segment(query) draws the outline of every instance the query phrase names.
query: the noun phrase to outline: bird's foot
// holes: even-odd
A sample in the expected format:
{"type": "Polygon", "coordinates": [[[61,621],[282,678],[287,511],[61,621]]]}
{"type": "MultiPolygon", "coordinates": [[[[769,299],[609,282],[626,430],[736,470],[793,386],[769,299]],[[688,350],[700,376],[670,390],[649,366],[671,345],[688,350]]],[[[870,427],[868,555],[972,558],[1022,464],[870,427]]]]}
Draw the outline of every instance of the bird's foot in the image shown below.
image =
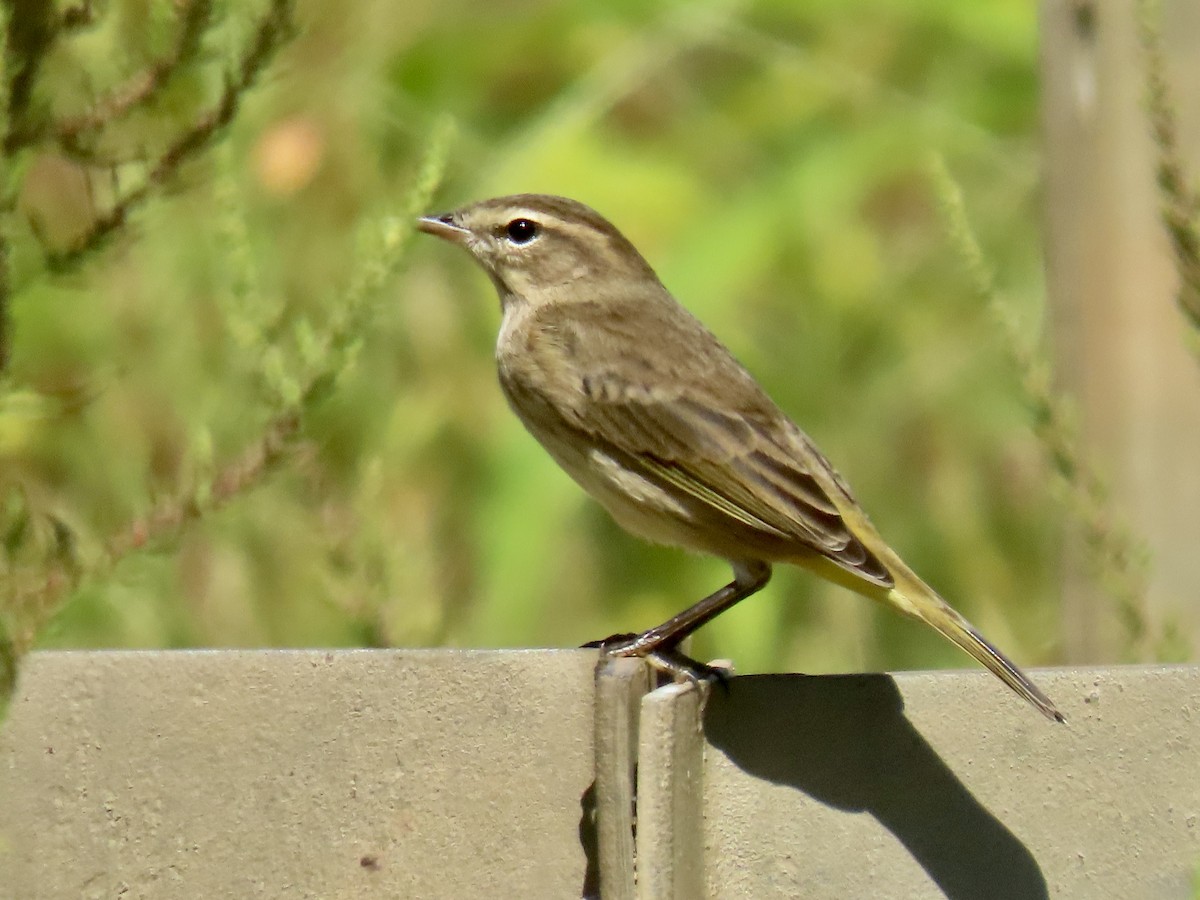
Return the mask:
{"type": "Polygon", "coordinates": [[[582,645],[587,648],[598,648],[607,656],[618,656],[643,658],[657,670],[670,676],[677,682],[688,682],[696,684],[710,684],[717,683],[727,690],[729,680],[733,673],[733,664],[723,660],[715,664],[705,664],[688,656],[674,646],[647,647],[641,635],[631,634],[618,634],[582,645]]]}

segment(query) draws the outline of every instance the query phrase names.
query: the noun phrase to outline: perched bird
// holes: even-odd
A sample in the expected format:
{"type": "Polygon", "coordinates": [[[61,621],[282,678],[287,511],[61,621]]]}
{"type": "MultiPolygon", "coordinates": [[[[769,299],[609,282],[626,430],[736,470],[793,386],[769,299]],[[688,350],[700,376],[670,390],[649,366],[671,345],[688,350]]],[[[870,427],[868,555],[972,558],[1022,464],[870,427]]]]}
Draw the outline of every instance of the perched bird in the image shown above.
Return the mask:
{"type": "Polygon", "coordinates": [[[661,625],[639,635],[618,636],[601,643],[610,654],[648,657],[670,668],[679,664],[678,645],[688,634],[768,583],[774,563],[794,563],[927,624],[958,645],[1049,718],[1065,722],[1055,705],[1010,661],[918,577],[883,540],[836,471],[808,437],[783,413],[723,344],[674,299],[636,248],[608,220],[576,201],[548,195],[524,194],[485,200],[442,215],[419,218],[418,228],[465,248],[489,276],[499,295],[503,316],[496,349],[500,383],[515,413],[551,456],[627,530],[651,541],[688,548],[725,558],[733,567],[733,581],[661,625]]]}

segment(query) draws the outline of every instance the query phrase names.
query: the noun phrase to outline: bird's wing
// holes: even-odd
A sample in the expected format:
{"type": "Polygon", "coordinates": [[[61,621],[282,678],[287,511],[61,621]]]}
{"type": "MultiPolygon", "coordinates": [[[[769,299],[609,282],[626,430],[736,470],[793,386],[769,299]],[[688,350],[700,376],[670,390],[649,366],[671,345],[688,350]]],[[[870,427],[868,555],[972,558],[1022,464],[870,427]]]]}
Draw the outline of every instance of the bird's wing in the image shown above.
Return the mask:
{"type": "MultiPolygon", "coordinates": [[[[556,404],[570,424],[653,480],[684,493],[705,508],[772,537],[795,541],[867,581],[890,587],[890,572],[851,530],[830,493],[840,491],[844,503],[855,504],[837,474],[808,438],[775,405],[716,338],[695,319],[666,315],[652,322],[653,335],[621,334],[623,318],[609,307],[593,312],[605,319],[602,333],[586,321],[590,310],[576,308],[556,324],[560,346],[573,345],[571,372],[579,379],[575,393],[579,401],[556,404]],[[604,346],[595,337],[605,333],[604,346]]],[[[639,327],[647,326],[644,307],[636,317],[639,327]]]]}

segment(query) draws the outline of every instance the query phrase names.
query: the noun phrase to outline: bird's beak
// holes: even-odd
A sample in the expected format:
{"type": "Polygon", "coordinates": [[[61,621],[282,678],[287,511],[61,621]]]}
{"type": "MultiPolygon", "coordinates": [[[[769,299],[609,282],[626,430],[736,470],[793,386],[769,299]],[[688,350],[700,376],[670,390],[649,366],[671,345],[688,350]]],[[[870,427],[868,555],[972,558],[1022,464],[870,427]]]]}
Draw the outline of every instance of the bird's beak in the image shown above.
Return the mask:
{"type": "Polygon", "coordinates": [[[417,226],[419,230],[433,235],[459,245],[464,245],[471,234],[469,229],[464,228],[453,221],[453,214],[424,216],[417,219],[417,226]]]}

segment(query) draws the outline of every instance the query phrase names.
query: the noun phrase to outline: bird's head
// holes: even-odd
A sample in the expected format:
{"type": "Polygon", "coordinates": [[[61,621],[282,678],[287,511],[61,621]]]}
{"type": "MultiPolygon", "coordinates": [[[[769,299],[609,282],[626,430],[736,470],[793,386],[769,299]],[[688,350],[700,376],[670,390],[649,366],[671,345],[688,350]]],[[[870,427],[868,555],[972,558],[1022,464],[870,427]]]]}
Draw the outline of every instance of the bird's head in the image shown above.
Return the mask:
{"type": "Polygon", "coordinates": [[[658,278],[633,245],[609,222],[589,207],[567,198],[537,194],[520,194],[481,201],[445,214],[421,217],[417,223],[419,229],[459,245],[468,251],[494,282],[505,306],[512,302],[538,303],[577,298],[592,291],[576,290],[585,285],[594,290],[611,284],[613,280],[658,278]]]}

